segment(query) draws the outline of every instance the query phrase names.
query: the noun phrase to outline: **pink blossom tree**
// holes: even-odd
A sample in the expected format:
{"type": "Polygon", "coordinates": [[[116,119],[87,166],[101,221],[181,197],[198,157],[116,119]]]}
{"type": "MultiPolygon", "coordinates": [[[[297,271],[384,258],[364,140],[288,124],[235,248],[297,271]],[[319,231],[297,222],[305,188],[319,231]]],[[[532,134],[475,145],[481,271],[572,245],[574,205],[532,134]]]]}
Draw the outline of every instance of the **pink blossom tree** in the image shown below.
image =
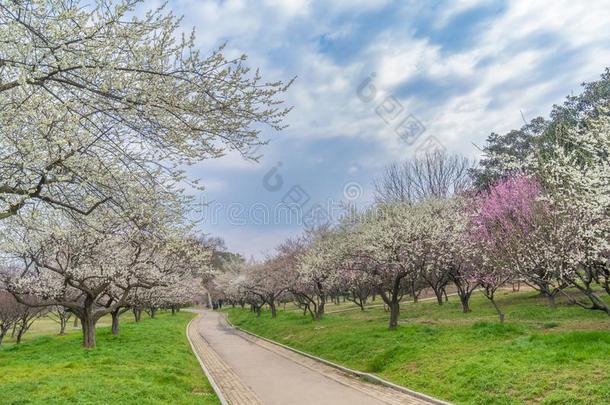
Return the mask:
{"type": "Polygon", "coordinates": [[[555,250],[561,247],[553,244],[557,239],[553,237],[554,231],[548,224],[552,214],[552,207],[543,198],[543,192],[539,181],[532,176],[522,174],[501,179],[487,191],[476,196],[470,223],[472,236],[482,249],[495,257],[496,265],[512,269],[530,285],[547,297],[551,307],[562,286],[558,282],[557,273],[560,257],[555,250]]]}

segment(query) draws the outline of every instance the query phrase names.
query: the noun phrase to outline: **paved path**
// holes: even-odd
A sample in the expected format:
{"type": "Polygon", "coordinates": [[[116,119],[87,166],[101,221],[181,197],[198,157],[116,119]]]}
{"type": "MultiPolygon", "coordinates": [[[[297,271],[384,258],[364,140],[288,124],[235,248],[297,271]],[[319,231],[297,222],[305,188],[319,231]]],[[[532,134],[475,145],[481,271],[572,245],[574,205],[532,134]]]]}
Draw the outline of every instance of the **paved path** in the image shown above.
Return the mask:
{"type": "Polygon", "coordinates": [[[236,405],[248,404],[291,405],[331,404],[337,405],[430,404],[421,399],[384,386],[368,383],[348,375],[341,371],[281,347],[236,330],[228,325],[223,315],[216,312],[197,310],[201,314],[190,324],[188,332],[192,344],[213,382],[221,391],[229,404],[236,405]]]}

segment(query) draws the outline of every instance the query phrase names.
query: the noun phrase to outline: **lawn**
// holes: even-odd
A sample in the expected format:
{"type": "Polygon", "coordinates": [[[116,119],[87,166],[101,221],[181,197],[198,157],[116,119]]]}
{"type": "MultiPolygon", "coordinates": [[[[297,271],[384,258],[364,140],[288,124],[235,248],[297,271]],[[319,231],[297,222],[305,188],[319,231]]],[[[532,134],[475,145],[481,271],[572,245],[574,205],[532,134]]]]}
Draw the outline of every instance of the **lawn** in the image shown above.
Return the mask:
{"type": "Polygon", "coordinates": [[[193,314],[181,312],[174,316],[164,313],[159,314],[156,319],[143,318],[140,323],[132,322],[131,317],[122,323],[120,336],[113,336],[108,327],[98,328],[97,349],[86,350],[81,347],[81,333],[72,330],[67,336],[38,336],[47,325],[44,320],[34,328],[33,338],[20,345],[0,345],[0,404],[62,404],[66,403],[97,404],[119,403],[124,404],[215,404],[219,403],[191,350],[185,334],[185,329],[193,314]]]}
{"type": "Polygon", "coordinates": [[[556,309],[548,308],[546,301],[531,292],[502,292],[498,301],[505,311],[507,322],[500,324],[492,306],[481,296],[473,296],[471,313],[463,314],[456,296],[440,307],[435,302],[405,303],[401,309],[400,327],[394,331],[387,330],[388,314],[378,307],[327,315],[321,322],[314,322],[295,311],[280,311],[276,320],[266,311],[258,319],[248,310],[228,309],[230,320],[242,328],[358,370],[374,373],[395,383],[459,404],[509,404],[520,403],[575,404],[610,403],[610,318],[603,314],[568,305],[560,300],[556,309]]]}

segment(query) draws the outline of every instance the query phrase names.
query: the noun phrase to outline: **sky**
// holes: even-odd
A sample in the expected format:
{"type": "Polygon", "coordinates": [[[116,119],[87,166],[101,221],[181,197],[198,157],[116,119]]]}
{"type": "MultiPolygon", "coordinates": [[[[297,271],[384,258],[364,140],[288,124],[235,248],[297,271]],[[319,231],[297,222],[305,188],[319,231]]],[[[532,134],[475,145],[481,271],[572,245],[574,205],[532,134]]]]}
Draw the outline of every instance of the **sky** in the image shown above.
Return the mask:
{"type": "Polygon", "coordinates": [[[382,173],[385,166],[437,148],[476,159],[490,132],[504,133],[537,116],[547,116],[553,104],[560,103],[566,95],[578,93],[582,82],[596,80],[610,62],[610,1],[416,1],[354,0],[315,1],[301,0],[222,1],[214,0],[170,0],[168,7],[184,18],[182,25],[186,31],[194,27],[201,50],[208,53],[225,42],[227,56],[248,55],[247,66],[259,69],[267,81],[296,79],[285,95],[286,105],[294,107],[286,119],[287,128],[279,133],[264,127],[260,135],[270,143],[256,151],[263,156],[257,164],[232,154],[189,167],[189,174],[201,179],[206,189],[196,197],[201,206],[192,213],[202,232],[224,238],[230,250],[261,259],[285,238],[299,234],[307,226],[336,218],[347,203],[362,207],[373,201],[372,181],[382,173]]]}

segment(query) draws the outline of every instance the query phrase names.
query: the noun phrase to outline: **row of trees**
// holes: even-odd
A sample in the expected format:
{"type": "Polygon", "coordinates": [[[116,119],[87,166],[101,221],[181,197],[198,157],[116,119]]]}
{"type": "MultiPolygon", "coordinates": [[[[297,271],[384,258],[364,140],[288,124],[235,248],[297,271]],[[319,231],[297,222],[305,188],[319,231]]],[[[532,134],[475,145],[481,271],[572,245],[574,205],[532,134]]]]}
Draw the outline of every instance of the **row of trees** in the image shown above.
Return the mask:
{"type": "Polygon", "coordinates": [[[389,327],[396,328],[402,299],[410,295],[415,301],[424,287],[432,290],[441,305],[446,297],[448,285],[453,285],[465,312],[470,311],[469,299],[477,288],[492,302],[502,322],[505,316],[495,299],[497,291],[512,282],[524,282],[547,297],[552,307],[558,294],[584,308],[603,311],[610,316],[610,221],[610,75],[607,71],[600,83],[588,84],[580,98],[570,97],[564,106],[555,107],[551,122],[538,119],[528,126],[541,125],[538,133],[529,136],[526,150],[496,145],[498,136],[492,134],[482,166],[478,167],[466,159],[437,152],[388,168],[384,176],[376,182],[377,204],[362,211],[349,210],[337,224],[308,232],[301,237],[285,242],[265,262],[245,264],[215,279],[216,288],[231,302],[252,305],[258,312],[263,304],[268,304],[274,317],[277,301],[292,300],[316,320],[323,316],[325,304],[339,296],[347,297],[364,309],[364,303],[373,294],[379,295],[390,312],[389,327]]]}
{"type": "Polygon", "coordinates": [[[186,220],[191,201],[184,189],[201,189],[196,180],[185,176],[184,167],[234,151],[250,158],[252,147],[262,144],[258,130],[265,126],[280,130],[287,110],[280,107],[277,97],[287,88],[283,82],[264,82],[258,72],[252,73],[244,65],[245,56],[226,60],[221,48],[204,57],[196,47],[194,35],[181,35],[180,20],[162,7],[136,16],[139,0],[97,1],[84,5],[70,0],[26,1],[0,3],[0,191],[0,290],[3,300],[0,323],[11,323],[8,307],[60,308],[77,317],[82,325],[84,347],[95,347],[95,324],[104,315],[112,314],[114,332],[118,333],[119,315],[132,308],[138,319],[143,308],[153,314],[160,307],[178,308],[191,300],[199,287],[211,274],[212,248],[194,235],[194,223],[186,220]]]}

